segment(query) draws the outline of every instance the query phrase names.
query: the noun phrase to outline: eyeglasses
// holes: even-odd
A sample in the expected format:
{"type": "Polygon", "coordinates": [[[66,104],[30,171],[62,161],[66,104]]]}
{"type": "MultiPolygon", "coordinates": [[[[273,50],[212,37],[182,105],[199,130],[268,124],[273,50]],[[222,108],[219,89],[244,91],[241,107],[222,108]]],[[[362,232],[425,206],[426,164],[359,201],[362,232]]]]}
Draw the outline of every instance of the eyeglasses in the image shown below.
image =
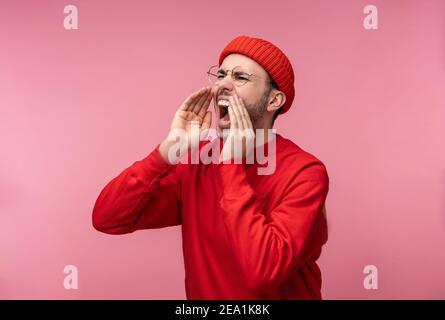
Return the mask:
{"type": "MultiPolygon", "coordinates": [[[[251,80],[252,77],[257,77],[261,79],[262,78],[254,74],[248,73],[243,70],[241,66],[237,66],[230,70],[225,71],[225,70],[219,68],[218,65],[214,65],[207,71],[209,81],[213,84],[218,82],[224,79],[229,71],[233,81],[236,86],[242,86],[251,80]]],[[[268,81],[268,79],[264,79],[268,81]]]]}

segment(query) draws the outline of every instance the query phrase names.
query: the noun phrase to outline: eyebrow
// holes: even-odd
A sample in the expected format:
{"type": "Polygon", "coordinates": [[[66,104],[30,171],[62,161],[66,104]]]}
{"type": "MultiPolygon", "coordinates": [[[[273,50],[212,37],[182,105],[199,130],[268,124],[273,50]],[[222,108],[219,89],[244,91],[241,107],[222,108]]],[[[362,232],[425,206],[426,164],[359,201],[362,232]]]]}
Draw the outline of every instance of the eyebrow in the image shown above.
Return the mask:
{"type": "MultiPolygon", "coordinates": [[[[240,67],[238,68],[240,69],[235,72],[247,73],[245,74],[250,74],[249,72],[243,69],[243,67],[239,66],[235,66],[237,67],[232,68],[232,70],[235,68],[240,67]]],[[[218,72],[222,71],[226,73],[228,71],[226,71],[227,69],[220,68],[219,67],[218,72]]]]}

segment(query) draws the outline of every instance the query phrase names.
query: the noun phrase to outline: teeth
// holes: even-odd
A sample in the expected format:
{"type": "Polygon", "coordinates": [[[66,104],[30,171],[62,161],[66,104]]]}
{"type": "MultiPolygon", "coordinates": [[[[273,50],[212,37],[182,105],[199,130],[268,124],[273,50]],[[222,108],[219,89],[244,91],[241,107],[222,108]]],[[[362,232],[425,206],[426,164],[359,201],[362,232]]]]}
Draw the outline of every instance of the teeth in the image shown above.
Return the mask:
{"type": "Polygon", "coordinates": [[[218,106],[223,106],[227,107],[229,106],[229,102],[225,100],[219,100],[218,102],[218,106]]]}

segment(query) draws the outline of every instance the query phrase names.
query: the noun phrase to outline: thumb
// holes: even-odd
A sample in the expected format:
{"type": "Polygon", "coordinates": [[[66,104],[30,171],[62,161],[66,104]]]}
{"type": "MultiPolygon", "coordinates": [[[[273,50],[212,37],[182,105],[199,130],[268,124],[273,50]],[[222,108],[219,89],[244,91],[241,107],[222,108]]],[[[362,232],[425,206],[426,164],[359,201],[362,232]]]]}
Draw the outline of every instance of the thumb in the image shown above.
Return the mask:
{"type": "Polygon", "coordinates": [[[201,130],[205,130],[209,129],[212,121],[212,115],[210,111],[207,111],[205,115],[201,126],[201,130]]]}
{"type": "Polygon", "coordinates": [[[200,131],[201,131],[201,135],[200,136],[201,140],[205,139],[207,137],[208,133],[212,120],[212,115],[210,111],[207,111],[203,120],[200,131]]]}

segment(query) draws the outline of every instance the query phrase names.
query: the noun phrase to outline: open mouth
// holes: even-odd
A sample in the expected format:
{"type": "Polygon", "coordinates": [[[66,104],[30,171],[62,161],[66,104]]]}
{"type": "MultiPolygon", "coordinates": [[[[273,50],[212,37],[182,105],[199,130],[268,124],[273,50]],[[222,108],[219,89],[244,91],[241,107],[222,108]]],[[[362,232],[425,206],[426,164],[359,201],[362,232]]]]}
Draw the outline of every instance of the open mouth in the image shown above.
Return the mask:
{"type": "Polygon", "coordinates": [[[230,126],[230,120],[228,110],[229,105],[230,105],[228,101],[223,99],[219,99],[217,103],[218,108],[219,120],[218,122],[220,127],[225,128],[231,127],[230,126]]]}

